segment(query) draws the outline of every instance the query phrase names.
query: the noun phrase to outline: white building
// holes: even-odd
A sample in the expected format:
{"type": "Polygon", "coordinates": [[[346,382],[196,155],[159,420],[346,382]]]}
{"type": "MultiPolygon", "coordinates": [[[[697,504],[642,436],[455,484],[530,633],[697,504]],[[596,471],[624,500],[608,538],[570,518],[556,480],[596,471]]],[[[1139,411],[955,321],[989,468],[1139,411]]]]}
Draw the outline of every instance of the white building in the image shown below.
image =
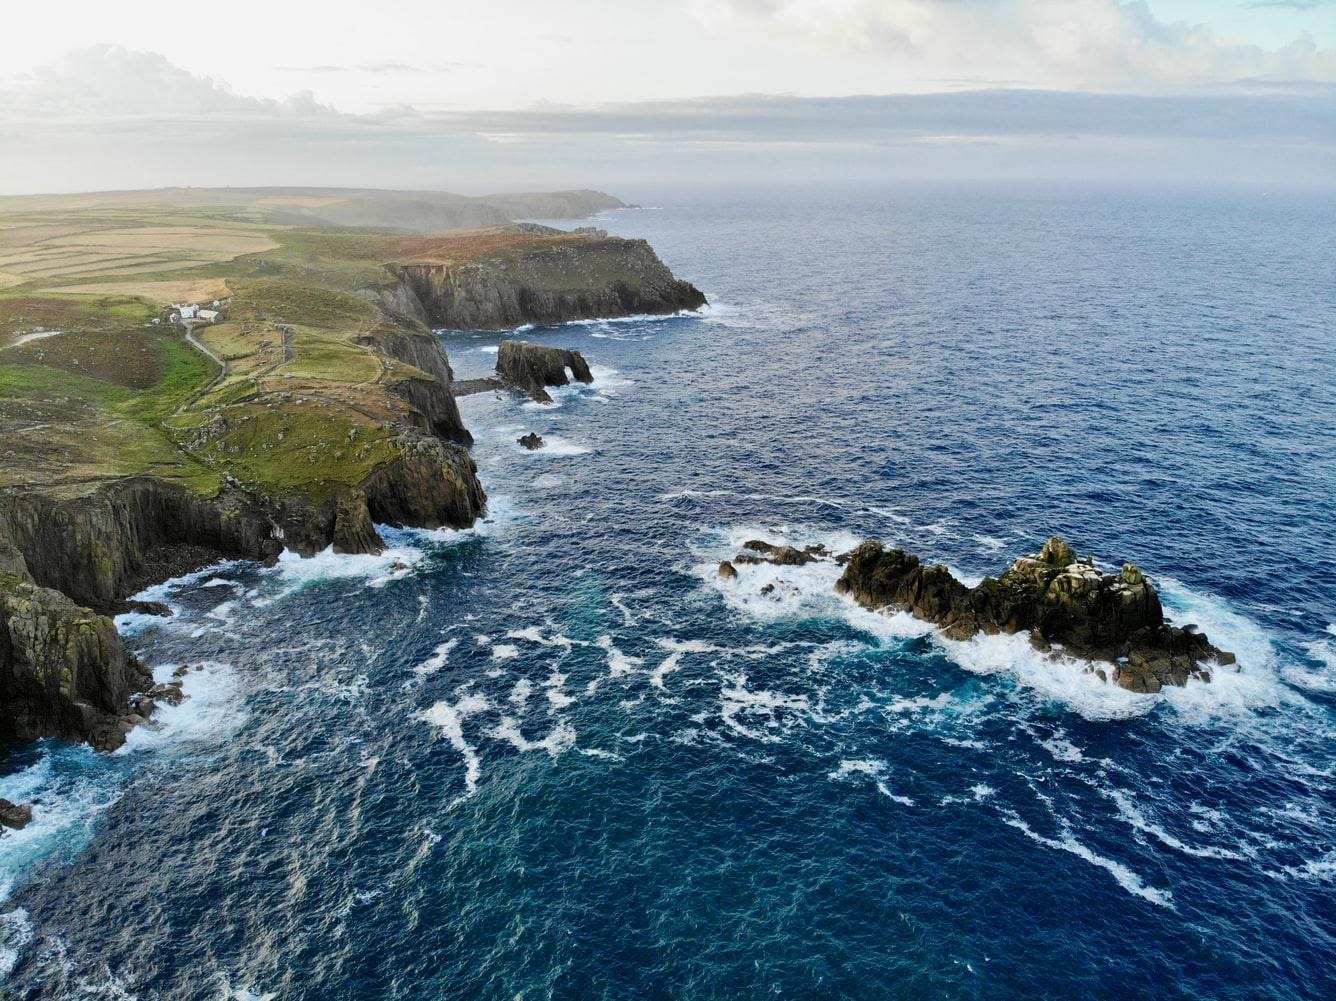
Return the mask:
{"type": "Polygon", "coordinates": [[[197,314],[198,318],[203,321],[211,323],[217,321],[220,315],[217,310],[209,309],[200,309],[197,314]]]}

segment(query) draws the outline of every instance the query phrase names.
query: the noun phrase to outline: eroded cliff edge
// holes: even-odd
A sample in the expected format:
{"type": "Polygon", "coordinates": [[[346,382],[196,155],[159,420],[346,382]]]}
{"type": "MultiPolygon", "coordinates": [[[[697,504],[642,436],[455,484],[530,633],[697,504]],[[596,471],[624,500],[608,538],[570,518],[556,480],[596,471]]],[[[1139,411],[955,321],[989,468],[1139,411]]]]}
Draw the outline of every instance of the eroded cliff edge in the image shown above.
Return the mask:
{"type": "Polygon", "coordinates": [[[445,241],[423,242],[417,259],[409,259],[395,266],[396,284],[382,293],[386,305],[434,327],[461,330],[503,330],[527,324],[555,324],[584,319],[666,314],[699,309],[708,303],[703,293],[689,282],[675,277],[646,241],[613,237],[600,230],[578,230],[573,233],[526,225],[489,235],[498,242],[484,253],[470,253],[464,245],[452,246],[445,241]],[[509,248],[502,241],[508,234],[517,241],[509,248]]]}

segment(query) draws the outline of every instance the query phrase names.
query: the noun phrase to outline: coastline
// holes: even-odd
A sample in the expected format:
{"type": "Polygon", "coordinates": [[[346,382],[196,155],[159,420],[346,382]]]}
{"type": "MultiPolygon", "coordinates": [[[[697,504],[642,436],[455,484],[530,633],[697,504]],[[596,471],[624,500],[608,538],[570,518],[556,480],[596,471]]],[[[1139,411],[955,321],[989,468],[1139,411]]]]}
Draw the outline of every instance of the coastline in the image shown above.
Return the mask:
{"type": "MultiPolygon", "coordinates": [[[[230,558],[274,563],[283,552],[379,553],[385,545],[376,525],[467,528],[485,513],[487,503],[475,464],[463,447],[473,440],[458,413],[448,355],[432,327],[502,328],[684,310],[706,300],[693,286],[674,277],[644,240],[623,240],[589,228],[570,233],[525,223],[500,228],[408,236],[373,234],[371,257],[354,234],[300,234],[300,240],[324,248],[315,276],[305,258],[275,268],[273,249],[233,263],[219,322],[183,321],[184,342],[210,369],[149,428],[151,435],[165,433],[183,468],[167,479],[150,468],[67,483],[55,474],[44,484],[41,458],[0,490],[0,677],[5,694],[0,737],[20,741],[52,735],[112,750],[154,710],[154,695],[167,696],[125,647],[108,616],[137,608],[128,600],[146,587],[230,558]],[[289,371],[310,372],[295,384],[289,371]],[[313,466],[303,474],[293,460],[313,466]],[[335,281],[354,294],[333,291],[335,281]]],[[[0,347],[0,362],[41,348],[42,338],[22,332],[0,347]]],[[[151,304],[131,309],[151,337],[171,346],[151,304]]],[[[80,302],[48,293],[53,309],[80,302]]],[[[40,434],[49,425],[29,423],[26,432],[40,434]]]]}

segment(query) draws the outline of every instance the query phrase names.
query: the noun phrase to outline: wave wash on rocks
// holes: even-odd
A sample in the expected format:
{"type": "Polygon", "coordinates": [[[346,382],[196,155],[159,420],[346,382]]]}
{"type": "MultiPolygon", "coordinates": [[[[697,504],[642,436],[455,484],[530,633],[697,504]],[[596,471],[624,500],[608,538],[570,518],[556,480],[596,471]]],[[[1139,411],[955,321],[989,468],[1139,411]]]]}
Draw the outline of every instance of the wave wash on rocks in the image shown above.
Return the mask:
{"type": "Polygon", "coordinates": [[[852,550],[835,589],[873,610],[889,607],[907,610],[918,618],[937,624],[949,638],[963,640],[977,633],[1030,633],[1036,647],[1112,663],[1112,680],[1133,692],[1154,693],[1166,685],[1183,686],[1190,677],[1210,680],[1209,660],[1221,665],[1234,664],[1234,656],[1215,647],[1192,626],[1179,627],[1167,624],[1157,590],[1135,565],[1126,563],[1119,574],[1102,574],[1089,558],[1079,558],[1065,541],[1051,537],[1039,553],[1021,558],[997,578],[988,577],[971,589],[954,577],[944,565],[923,565],[917,557],[899,548],[886,549],[874,539],[852,550]]]}

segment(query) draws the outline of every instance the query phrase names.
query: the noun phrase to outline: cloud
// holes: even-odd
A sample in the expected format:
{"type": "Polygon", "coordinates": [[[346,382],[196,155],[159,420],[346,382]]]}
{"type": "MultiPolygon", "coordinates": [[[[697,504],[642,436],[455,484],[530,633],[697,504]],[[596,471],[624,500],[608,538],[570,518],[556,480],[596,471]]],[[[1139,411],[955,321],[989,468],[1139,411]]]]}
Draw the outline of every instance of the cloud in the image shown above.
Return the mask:
{"type": "Polygon", "coordinates": [[[55,62],[12,78],[8,87],[0,88],[0,114],[10,117],[101,119],[140,116],[193,116],[326,117],[338,114],[334,109],[316,102],[311,92],[301,92],[279,100],[238,95],[222,80],[195,75],[171,62],[159,53],[130,50],[120,46],[102,45],[71,52],[55,62]]]}
{"type": "MultiPolygon", "coordinates": [[[[696,8],[700,19],[720,30],[736,31],[756,28],[867,58],[899,60],[922,76],[939,76],[930,67],[971,67],[988,79],[1023,79],[1032,85],[1063,88],[1154,90],[1188,84],[1217,83],[1255,77],[1336,81],[1336,50],[1321,50],[1305,35],[1274,50],[1229,42],[1204,25],[1158,19],[1144,0],[997,0],[991,4],[974,0],[707,0],[700,0],[696,8]]],[[[1290,0],[1286,5],[1306,4],[1307,0],[1290,0]]]]}
{"type": "Polygon", "coordinates": [[[1241,5],[1251,9],[1278,8],[1304,12],[1334,5],[1336,0],[1251,0],[1241,5]]]}
{"type": "Polygon", "coordinates": [[[1336,146],[1336,84],[1262,79],[1239,88],[1153,95],[997,88],[938,93],[817,97],[751,95],[582,106],[547,103],[516,111],[464,111],[401,105],[363,116],[344,113],[301,95],[281,100],[235,94],[224,81],[194,75],[157,54],[102,47],[73,55],[0,88],[0,128],[5,129],[6,161],[0,191],[81,190],[162,185],[277,184],[450,188],[473,185],[488,190],[509,186],[532,189],[688,181],[919,177],[1190,177],[1219,181],[1243,176],[1331,185],[1336,146]]]}
{"type": "Polygon", "coordinates": [[[448,72],[466,65],[461,63],[445,63],[428,66],[421,66],[395,61],[383,61],[350,65],[280,66],[274,68],[283,72],[321,74],[339,74],[343,73],[364,74],[422,74],[448,72]]]}

